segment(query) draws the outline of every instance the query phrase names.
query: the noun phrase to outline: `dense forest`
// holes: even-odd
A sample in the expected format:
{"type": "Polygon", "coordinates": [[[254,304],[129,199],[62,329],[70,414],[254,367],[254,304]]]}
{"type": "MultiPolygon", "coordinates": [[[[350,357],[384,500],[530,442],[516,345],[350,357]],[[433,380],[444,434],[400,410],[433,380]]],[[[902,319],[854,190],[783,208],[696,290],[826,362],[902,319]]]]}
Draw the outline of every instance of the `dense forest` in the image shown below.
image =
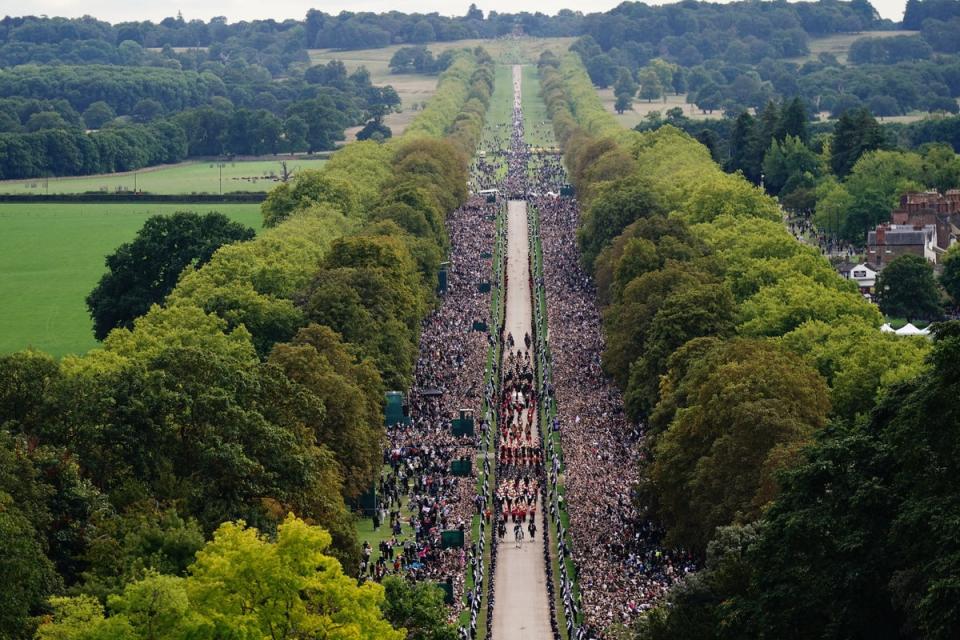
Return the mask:
{"type": "Polygon", "coordinates": [[[837,117],[851,108],[867,107],[878,117],[920,111],[957,113],[960,90],[960,13],[953,2],[914,0],[907,6],[903,27],[919,31],[899,37],[869,38],[869,31],[900,26],[880,19],[868,1],[821,0],[817,2],[737,2],[720,6],[689,1],[658,7],[628,2],[602,14],[561,11],[556,15],[485,12],[472,5],[464,16],[342,12],[335,16],[311,9],[303,20],[241,22],[184,20],[182,16],[151,22],[106,23],[92,18],[6,17],[0,23],[0,179],[126,171],[194,156],[255,155],[332,149],[348,126],[367,124],[363,136],[390,136],[380,119],[400,104],[391,87],[374,87],[363,68],[349,74],[339,61],[310,67],[308,48],[352,49],[404,44],[391,61],[392,70],[439,74],[450,62],[450,52],[434,59],[424,44],[468,38],[493,38],[519,31],[532,36],[580,36],[572,48],[579,53],[595,85],[616,89],[619,110],[629,109],[634,96],[651,101],[670,93],[682,93],[702,110],[731,115],[799,97],[810,114],[825,111],[837,117]],[[806,61],[811,37],[862,32],[844,64],[828,53],[806,61]]]}
{"type": "MultiPolygon", "coordinates": [[[[958,628],[957,540],[947,522],[958,517],[956,471],[959,417],[948,399],[957,393],[958,323],[939,324],[934,341],[903,339],[879,332],[880,313],[814,249],[798,243],[784,226],[776,201],[739,175],[722,172],[703,145],[671,125],[645,132],[625,131],[604,109],[578,56],[544,56],[540,63],[543,93],[584,208],[578,238],[586,265],[594,272],[607,342],[602,365],[624,390],[627,413],[646,425],[637,502],[666,529],[666,542],[693,551],[705,566],[624,636],[647,640],[746,638],[951,638],[958,628]]],[[[804,120],[789,117],[789,106],[775,123],[786,130],[804,120]]]]}
{"type": "Polygon", "coordinates": [[[867,231],[880,223],[888,221],[903,192],[933,189],[943,192],[960,186],[960,160],[954,150],[960,134],[960,118],[952,117],[884,128],[865,107],[847,110],[829,127],[809,123],[802,99],[782,103],[770,102],[754,115],[743,111],[734,119],[694,121],[676,111],[668,112],[666,118],[653,118],[638,127],[640,131],[655,130],[668,124],[692,134],[710,149],[714,159],[730,172],[738,172],[779,199],[782,205],[791,210],[811,213],[818,229],[855,246],[862,246],[867,231]]]}
{"type": "Polygon", "coordinates": [[[349,73],[339,60],[311,67],[294,77],[274,80],[264,68],[231,72],[187,71],[155,67],[114,67],[99,65],[18,66],[0,73],[0,179],[103,173],[127,171],[155,164],[177,162],[191,156],[256,155],[283,152],[330,150],[344,137],[344,128],[377,120],[399,106],[399,97],[391,87],[375,87],[364,69],[349,73]]]}
{"type": "Polygon", "coordinates": [[[863,246],[868,229],[888,221],[903,192],[933,189],[942,192],[960,187],[960,161],[954,149],[960,148],[960,117],[954,116],[923,120],[909,124],[883,124],[865,107],[848,108],[834,123],[811,123],[807,106],[800,98],[780,102],[771,101],[753,113],[744,110],[735,117],[709,120],[695,120],[685,116],[680,108],[654,113],[635,128],[639,131],[654,131],[668,125],[689,133],[709,149],[714,159],[729,172],[738,172],[779,199],[785,208],[810,216],[819,231],[856,247],[863,246]]]}

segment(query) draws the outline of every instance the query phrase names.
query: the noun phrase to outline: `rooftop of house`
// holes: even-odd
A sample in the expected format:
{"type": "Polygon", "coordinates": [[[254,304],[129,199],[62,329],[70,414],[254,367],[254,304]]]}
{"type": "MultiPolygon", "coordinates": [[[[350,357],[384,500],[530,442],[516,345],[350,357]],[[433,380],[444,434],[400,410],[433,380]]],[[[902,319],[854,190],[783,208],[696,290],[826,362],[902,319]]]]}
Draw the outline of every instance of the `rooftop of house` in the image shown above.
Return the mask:
{"type": "Polygon", "coordinates": [[[868,232],[867,245],[874,245],[881,244],[894,246],[915,245],[923,245],[928,243],[931,239],[936,237],[936,227],[930,224],[920,228],[909,225],[891,225],[882,226],[868,232]],[[882,242],[878,242],[878,231],[881,236],[882,242]]]}

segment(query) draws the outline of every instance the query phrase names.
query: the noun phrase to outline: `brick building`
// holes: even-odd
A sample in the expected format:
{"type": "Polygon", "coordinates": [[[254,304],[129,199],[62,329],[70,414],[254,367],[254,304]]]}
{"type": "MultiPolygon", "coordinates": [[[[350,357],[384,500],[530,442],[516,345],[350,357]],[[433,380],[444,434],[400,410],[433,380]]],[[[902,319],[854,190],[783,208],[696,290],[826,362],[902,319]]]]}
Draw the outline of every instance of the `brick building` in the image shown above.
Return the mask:
{"type": "Polygon", "coordinates": [[[936,225],[907,225],[883,224],[868,232],[867,241],[867,261],[881,269],[894,259],[902,255],[909,254],[921,256],[936,264],[938,254],[942,252],[938,247],[937,230],[936,225]]]}
{"type": "Polygon", "coordinates": [[[900,206],[891,213],[891,222],[898,226],[934,226],[936,230],[936,246],[944,252],[960,235],[960,190],[954,188],[942,195],[935,191],[906,193],[901,197],[900,206]]]}

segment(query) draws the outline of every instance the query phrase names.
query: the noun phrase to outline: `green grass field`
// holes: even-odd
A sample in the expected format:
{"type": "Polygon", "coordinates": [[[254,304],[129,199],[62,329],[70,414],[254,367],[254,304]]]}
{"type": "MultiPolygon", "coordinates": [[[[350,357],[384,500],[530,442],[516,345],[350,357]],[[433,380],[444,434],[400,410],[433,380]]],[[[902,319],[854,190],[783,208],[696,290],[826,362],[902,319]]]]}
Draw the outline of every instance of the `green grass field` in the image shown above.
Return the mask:
{"type": "MultiPolygon", "coordinates": [[[[221,192],[221,177],[223,193],[238,191],[268,191],[279,183],[277,176],[282,172],[280,159],[274,160],[228,161],[223,163],[222,172],[216,161],[200,162],[190,162],[144,169],[134,172],[79,177],[0,181],[0,193],[41,195],[66,193],[134,191],[135,185],[137,190],[157,194],[187,194],[204,193],[217,194],[221,192]]],[[[319,169],[327,160],[321,159],[296,158],[287,160],[288,170],[319,169]]]]}
{"type": "Polygon", "coordinates": [[[257,229],[261,227],[259,204],[28,204],[13,203],[0,205],[0,354],[32,347],[59,357],[70,353],[82,353],[97,346],[84,300],[105,271],[104,258],[122,243],[131,240],[149,216],[183,210],[192,210],[201,213],[216,209],[234,220],[257,229]]]}
{"type": "Polygon", "coordinates": [[[525,124],[524,129],[525,137],[528,143],[536,147],[551,147],[556,145],[553,129],[548,117],[545,104],[539,95],[540,85],[536,65],[525,65],[522,71],[523,75],[522,86],[522,105],[525,124]]]}

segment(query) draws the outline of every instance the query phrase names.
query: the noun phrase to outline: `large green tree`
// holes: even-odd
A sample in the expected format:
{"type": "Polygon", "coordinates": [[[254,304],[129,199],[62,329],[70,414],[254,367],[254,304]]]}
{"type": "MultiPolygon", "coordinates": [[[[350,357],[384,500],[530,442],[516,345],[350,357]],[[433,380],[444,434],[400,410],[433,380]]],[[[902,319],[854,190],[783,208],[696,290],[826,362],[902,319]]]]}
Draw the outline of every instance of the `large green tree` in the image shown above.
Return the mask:
{"type": "Polygon", "coordinates": [[[674,351],[690,340],[705,336],[727,336],[732,333],[734,325],[734,300],[728,288],[724,284],[704,283],[678,287],[663,299],[646,329],[643,352],[630,366],[630,375],[625,394],[626,409],[631,416],[642,416],[653,410],[659,398],[659,380],[661,375],[666,372],[668,359],[674,351]]]}
{"type": "Polygon", "coordinates": [[[960,544],[950,523],[960,517],[960,468],[960,420],[954,399],[958,391],[960,352],[960,323],[942,324],[937,332],[929,370],[911,382],[891,388],[866,423],[828,431],[812,451],[808,462],[786,477],[784,491],[768,516],[769,526],[757,554],[757,596],[762,612],[762,623],[769,635],[790,639],[815,637],[954,638],[960,629],[960,544]]]}
{"type": "Polygon", "coordinates": [[[686,369],[669,374],[676,384],[664,386],[679,397],[665,399],[666,405],[674,407],[672,420],[655,442],[653,463],[642,471],[649,484],[645,487],[656,515],[667,527],[669,540],[703,552],[717,527],[735,523],[744,524],[757,518],[777,493],[776,472],[794,463],[797,450],[825,425],[830,403],[825,382],[805,361],[767,341],[738,340],[708,343],[706,349],[691,343],[686,354],[675,357],[675,363],[686,369]],[[690,348],[696,350],[697,357],[688,357],[690,348]]]}
{"type": "Polygon", "coordinates": [[[867,420],[837,422],[822,430],[794,468],[780,475],[781,491],[756,528],[719,529],[704,571],[671,596],[669,605],[654,612],[638,634],[646,640],[724,640],[749,637],[773,637],[795,640],[811,638],[950,639],[960,631],[960,545],[953,524],[959,516],[960,417],[955,403],[960,377],[960,322],[939,324],[926,369],[914,379],[889,387],[867,420]]]}
{"type": "Polygon", "coordinates": [[[85,553],[88,566],[82,575],[82,582],[77,590],[105,602],[109,596],[121,593],[128,582],[144,578],[150,571],[173,576],[184,576],[205,542],[203,531],[195,519],[181,517],[174,508],[159,509],[148,500],[131,506],[124,514],[109,513],[97,519],[96,526],[98,535],[91,541],[85,553]]]}
{"type": "Polygon", "coordinates": [[[875,327],[855,317],[828,323],[817,320],[807,322],[781,338],[785,346],[814,365],[831,387],[832,415],[851,420],[870,412],[887,386],[913,378],[922,371],[924,359],[929,351],[929,341],[923,338],[907,338],[877,331],[875,327]]]}
{"type": "Polygon", "coordinates": [[[905,317],[909,320],[919,319],[928,320],[935,319],[942,315],[942,308],[939,291],[936,284],[932,265],[923,257],[910,254],[906,254],[897,257],[884,268],[877,280],[876,287],[878,302],[881,310],[890,316],[905,317]]]}
{"type": "Polygon", "coordinates": [[[857,161],[865,152],[885,146],[886,142],[883,130],[867,109],[861,108],[849,110],[843,113],[836,124],[831,145],[831,168],[838,177],[843,177],[847,175],[857,161]]]}
{"type": "Polygon", "coordinates": [[[821,170],[818,156],[804,144],[798,136],[789,135],[781,141],[773,140],[764,157],[763,165],[765,185],[769,192],[784,195],[820,176],[821,170]]]}
{"type": "Polygon", "coordinates": [[[455,640],[458,636],[456,627],[448,622],[448,612],[444,602],[444,592],[437,585],[427,582],[413,582],[397,576],[388,576],[382,581],[386,596],[382,606],[385,618],[396,628],[406,629],[408,640],[455,640]]]}
{"type": "Polygon", "coordinates": [[[879,327],[882,317],[875,307],[856,294],[844,281],[835,279],[831,282],[823,283],[804,273],[794,273],[787,276],[759,290],[756,294],[744,301],[740,309],[739,331],[744,335],[757,336],[779,336],[792,330],[809,320],[819,320],[830,322],[846,317],[856,318],[870,326],[879,327]]]}
{"type": "Polygon", "coordinates": [[[588,269],[592,269],[593,262],[606,245],[629,225],[638,219],[652,215],[659,211],[657,197],[649,180],[638,174],[632,174],[626,177],[603,185],[591,200],[585,211],[578,234],[582,253],[582,258],[588,269]]]}
{"type": "Polygon", "coordinates": [[[13,501],[10,495],[0,492],[0,578],[4,585],[4,595],[0,602],[0,634],[12,640],[25,640],[32,637],[32,631],[36,624],[35,617],[44,612],[46,598],[60,587],[60,579],[44,551],[44,544],[34,526],[13,501]]]}
{"type": "Polygon", "coordinates": [[[41,626],[37,637],[41,640],[88,640],[114,638],[133,640],[242,638],[298,639],[307,637],[334,640],[402,640],[405,632],[393,629],[380,610],[384,597],[384,588],[374,582],[358,586],[354,579],[344,574],[338,562],[326,553],[332,538],[320,527],[311,526],[291,515],[279,528],[274,542],[240,522],[222,524],[215,533],[213,540],[198,552],[186,578],[154,574],[128,584],[121,595],[109,599],[110,616],[106,616],[102,605],[87,596],[55,599],[53,619],[41,626]]]}
{"type": "Polygon", "coordinates": [[[313,324],[299,331],[291,343],[275,345],[268,362],[280,367],[290,379],[310,392],[323,402],[324,412],[318,415],[319,422],[308,425],[315,430],[318,439],[336,453],[344,476],[344,491],[347,496],[354,498],[371,487],[379,472],[382,450],[383,416],[381,407],[383,388],[379,374],[370,359],[358,360],[330,327],[313,324]]]}
{"type": "Polygon", "coordinates": [[[639,97],[650,102],[655,99],[659,99],[663,93],[663,85],[658,75],[654,69],[648,67],[641,70],[639,74],[639,97]]]}
{"type": "Polygon", "coordinates": [[[208,261],[216,250],[226,244],[251,239],[255,235],[252,229],[231,221],[225,215],[214,212],[202,215],[191,212],[178,212],[168,216],[153,216],[146,221],[133,241],[124,244],[106,258],[107,271],[87,298],[87,305],[94,323],[94,334],[98,340],[103,340],[110,331],[118,327],[132,328],[134,319],[146,313],[153,304],[159,304],[172,291],[184,269],[198,267],[208,261]]]}
{"type": "Polygon", "coordinates": [[[943,270],[939,281],[943,288],[952,299],[955,305],[960,305],[960,246],[954,245],[947,253],[942,261],[943,265],[943,270]]]}

